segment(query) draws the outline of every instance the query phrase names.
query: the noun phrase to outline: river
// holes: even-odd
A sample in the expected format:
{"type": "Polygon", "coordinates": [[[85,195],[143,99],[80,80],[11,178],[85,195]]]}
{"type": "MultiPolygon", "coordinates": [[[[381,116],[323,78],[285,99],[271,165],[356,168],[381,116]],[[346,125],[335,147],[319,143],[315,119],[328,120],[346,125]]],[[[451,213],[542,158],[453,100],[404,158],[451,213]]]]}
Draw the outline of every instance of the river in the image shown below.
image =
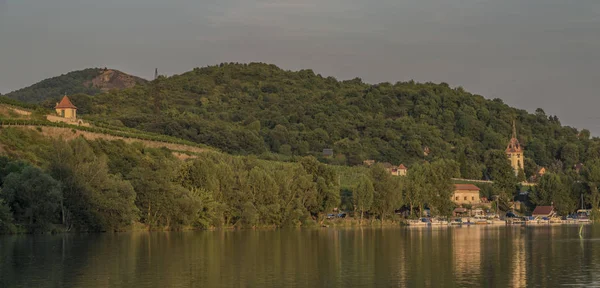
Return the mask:
{"type": "Polygon", "coordinates": [[[600,286],[600,234],[600,226],[586,226],[580,239],[578,226],[526,227],[501,227],[403,228],[335,228],[252,231],[152,232],[122,233],[0,236],[0,287],[288,287],[511,287],[600,286]]]}

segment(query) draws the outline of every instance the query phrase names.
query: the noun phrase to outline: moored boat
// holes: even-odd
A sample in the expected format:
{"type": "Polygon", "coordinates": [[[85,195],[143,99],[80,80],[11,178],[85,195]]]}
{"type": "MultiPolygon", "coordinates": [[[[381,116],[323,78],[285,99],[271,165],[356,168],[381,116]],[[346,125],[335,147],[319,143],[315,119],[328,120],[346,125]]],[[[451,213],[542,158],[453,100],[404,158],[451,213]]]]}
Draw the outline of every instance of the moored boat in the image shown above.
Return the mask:
{"type": "Polygon", "coordinates": [[[506,219],[506,224],[515,225],[522,225],[526,223],[525,219],[524,219],[520,217],[511,217],[506,219]]]}
{"type": "Polygon", "coordinates": [[[487,219],[485,217],[479,216],[477,216],[473,218],[473,223],[477,225],[484,225],[489,224],[487,219]]]}
{"type": "Polygon", "coordinates": [[[453,219],[447,224],[452,225],[463,225],[463,223],[462,218],[455,218],[453,219]]]}
{"type": "Polygon", "coordinates": [[[411,226],[422,227],[431,225],[431,221],[427,218],[421,218],[417,219],[413,219],[407,220],[408,227],[409,226],[411,226]]]}
{"type": "Polygon", "coordinates": [[[577,211],[576,218],[577,222],[580,223],[590,223],[591,221],[590,217],[591,211],[586,209],[580,209],[577,211]]]}
{"type": "Polygon", "coordinates": [[[447,225],[450,223],[447,220],[443,219],[431,219],[431,225],[447,225]]]}

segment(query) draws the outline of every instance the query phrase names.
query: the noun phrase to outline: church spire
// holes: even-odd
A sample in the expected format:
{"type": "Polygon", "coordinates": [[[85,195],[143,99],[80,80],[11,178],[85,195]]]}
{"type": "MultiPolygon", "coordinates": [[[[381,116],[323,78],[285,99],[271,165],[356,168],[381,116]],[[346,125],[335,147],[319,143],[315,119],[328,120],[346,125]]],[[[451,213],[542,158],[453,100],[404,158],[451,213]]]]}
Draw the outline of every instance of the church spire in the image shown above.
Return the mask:
{"type": "Polygon", "coordinates": [[[512,138],[515,138],[515,140],[517,136],[516,131],[516,126],[514,118],[512,124],[513,128],[512,133],[512,138]]]}

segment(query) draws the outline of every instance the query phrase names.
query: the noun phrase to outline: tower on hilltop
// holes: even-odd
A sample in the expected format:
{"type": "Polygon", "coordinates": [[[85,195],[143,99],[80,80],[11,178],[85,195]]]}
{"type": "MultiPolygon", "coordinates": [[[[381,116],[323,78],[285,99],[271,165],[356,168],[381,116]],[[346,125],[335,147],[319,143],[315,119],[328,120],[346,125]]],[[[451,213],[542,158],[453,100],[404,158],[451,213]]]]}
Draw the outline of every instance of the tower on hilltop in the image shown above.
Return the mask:
{"type": "Polygon", "coordinates": [[[506,149],[506,153],[512,168],[517,176],[520,168],[524,170],[524,157],[523,153],[524,151],[517,138],[515,122],[513,119],[513,127],[512,136],[510,140],[506,149]]]}

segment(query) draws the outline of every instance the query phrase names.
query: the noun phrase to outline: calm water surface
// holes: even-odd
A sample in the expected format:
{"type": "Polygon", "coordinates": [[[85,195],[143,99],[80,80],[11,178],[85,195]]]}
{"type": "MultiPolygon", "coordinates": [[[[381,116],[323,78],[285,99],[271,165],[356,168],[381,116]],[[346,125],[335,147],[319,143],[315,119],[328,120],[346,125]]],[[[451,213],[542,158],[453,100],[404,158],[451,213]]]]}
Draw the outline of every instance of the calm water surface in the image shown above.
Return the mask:
{"type": "Polygon", "coordinates": [[[324,229],[304,230],[187,232],[19,236],[0,236],[0,287],[312,287],[513,287],[600,286],[600,227],[585,226],[583,239],[579,238],[577,226],[534,227],[503,227],[411,228],[324,229]]]}

